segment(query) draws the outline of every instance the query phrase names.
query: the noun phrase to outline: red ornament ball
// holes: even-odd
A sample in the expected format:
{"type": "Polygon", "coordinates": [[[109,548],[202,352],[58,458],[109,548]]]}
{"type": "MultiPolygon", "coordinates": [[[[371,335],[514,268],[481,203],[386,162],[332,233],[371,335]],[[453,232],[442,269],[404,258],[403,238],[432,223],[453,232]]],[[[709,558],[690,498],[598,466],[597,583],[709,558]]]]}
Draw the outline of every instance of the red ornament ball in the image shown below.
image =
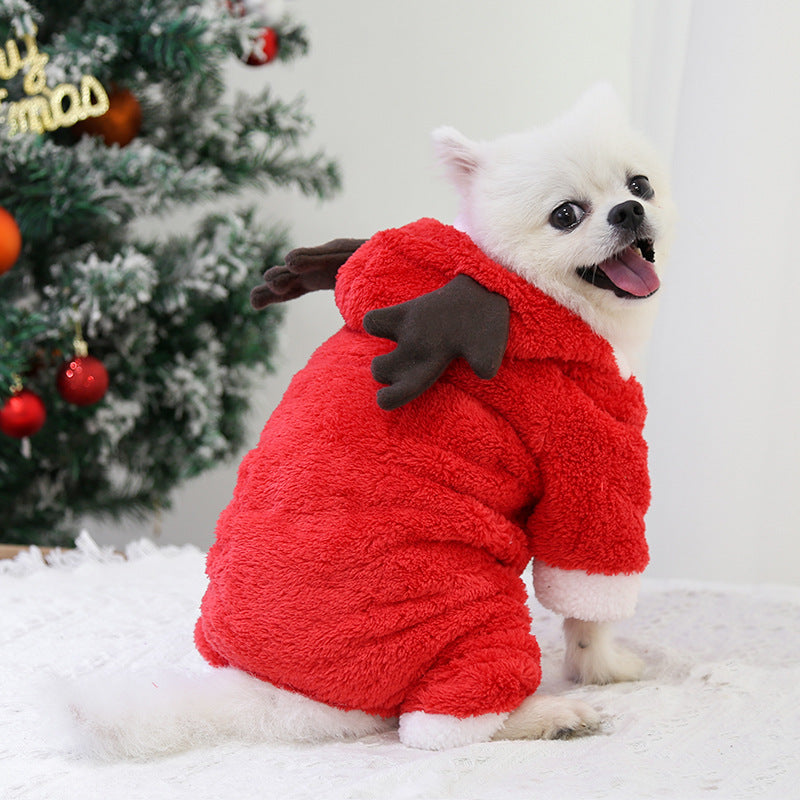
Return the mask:
{"type": "Polygon", "coordinates": [[[22,240],[19,228],[13,216],[7,211],[0,206],[0,275],[10,270],[17,260],[21,250],[22,240]]]}
{"type": "Polygon", "coordinates": [[[100,360],[91,356],[84,356],[74,358],[62,363],[58,370],[56,382],[57,389],[62,398],[72,404],[79,406],[86,406],[98,402],[106,393],[109,382],[108,372],[100,360]]]}
{"type": "Polygon", "coordinates": [[[46,411],[44,403],[38,395],[32,391],[25,389],[21,389],[13,394],[0,409],[0,431],[9,436],[21,439],[37,433],[42,427],[46,419],[46,411]]]}
{"type": "Polygon", "coordinates": [[[246,63],[251,66],[261,66],[274,60],[278,54],[279,46],[279,41],[277,33],[271,28],[266,27],[262,29],[260,33],[253,44],[252,50],[246,59],[246,63]]]}

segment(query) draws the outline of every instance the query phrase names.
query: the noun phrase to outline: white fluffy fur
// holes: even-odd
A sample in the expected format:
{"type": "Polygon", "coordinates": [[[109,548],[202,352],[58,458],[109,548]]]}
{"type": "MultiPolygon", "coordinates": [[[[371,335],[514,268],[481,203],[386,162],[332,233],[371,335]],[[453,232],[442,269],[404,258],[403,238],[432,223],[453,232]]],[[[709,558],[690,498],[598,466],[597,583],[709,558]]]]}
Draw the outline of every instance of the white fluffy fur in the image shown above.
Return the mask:
{"type": "MultiPolygon", "coordinates": [[[[614,347],[622,375],[627,376],[642,352],[655,310],[656,298],[624,299],[579,279],[575,268],[597,264],[619,251],[621,242],[607,221],[608,211],[632,196],[626,184],[633,175],[647,175],[656,194],[650,200],[639,199],[646,210],[646,237],[655,240],[657,269],[661,268],[673,216],[664,172],[647,144],[628,128],[615,96],[603,87],[589,94],[570,112],[549,126],[488,142],[473,142],[451,128],[440,128],[434,135],[437,151],[462,199],[458,225],[493,259],[521,276],[579,315],[614,347]],[[549,222],[551,212],[563,202],[579,201],[588,211],[578,227],[568,232],[556,230],[549,222]]],[[[142,758],[228,739],[312,741],[362,736],[387,729],[388,722],[357,711],[343,712],[276,688],[229,668],[194,678],[170,678],[133,684],[92,686],[71,699],[70,707],[88,750],[100,756],[142,758]]],[[[568,576],[543,575],[539,566],[540,599],[569,615],[579,608],[590,621],[566,620],[567,672],[575,680],[600,683],[638,678],[642,662],[613,645],[608,627],[599,621],[626,615],[631,609],[633,583],[623,580],[608,582],[582,582],[589,595],[579,598],[580,586],[568,576]]],[[[416,711],[400,718],[400,738],[409,746],[438,749],[498,738],[546,738],[592,732],[600,726],[598,714],[578,700],[533,695],[510,715],[492,714],[463,720],[416,711]]]]}
{"type": "Polygon", "coordinates": [[[587,93],[570,112],[544,127],[486,142],[471,141],[452,128],[438,128],[433,135],[436,151],[461,196],[458,224],[489,256],[533,284],[584,319],[620,353],[622,374],[637,371],[657,307],[657,296],[645,299],[621,299],[580,279],[574,269],[600,262],[619,251],[619,243],[606,219],[611,207],[632,198],[626,180],[641,173],[648,177],[655,192],[651,201],[638,198],[645,208],[649,237],[655,240],[658,272],[669,245],[674,217],[665,170],[649,144],[629,126],[618,99],[609,86],[602,85],[587,93]],[[567,235],[548,224],[551,212],[563,202],[574,200],[588,205],[588,213],[579,226],[567,235]]]}
{"type": "Polygon", "coordinates": [[[610,624],[606,623],[569,618],[564,620],[564,628],[566,644],[565,673],[569,679],[581,683],[602,684],[638,680],[642,674],[645,665],[639,657],[614,643],[610,624]]]}
{"type": "MultiPolygon", "coordinates": [[[[231,740],[246,742],[314,742],[357,738],[390,730],[397,723],[357,711],[343,711],[277,688],[234,669],[219,669],[204,675],[162,675],[155,681],[143,676],[73,685],[66,703],[79,752],[101,760],[145,760],[199,747],[209,747],[231,740]]],[[[462,719],[419,711],[401,715],[398,734],[404,745],[422,749],[441,750],[497,739],[551,739],[594,732],[600,727],[600,717],[591,707],[575,698],[530,695],[513,713],[489,714],[462,719]]]]}
{"type": "Polygon", "coordinates": [[[72,685],[66,704],[78,737],[78,749],[94,757],[107,760],[124,759],[141,760],[202,746],[211,746],[230,739],[250,742],[265,741],[310,742],[361,737],[391,729],[393,722],[358,711],[343,711],[275,687],[235,669],[226,668],[199,675],[165,674],[154,679],[144,676],[130,676],[117,680],[94,681],[72,685]]]}

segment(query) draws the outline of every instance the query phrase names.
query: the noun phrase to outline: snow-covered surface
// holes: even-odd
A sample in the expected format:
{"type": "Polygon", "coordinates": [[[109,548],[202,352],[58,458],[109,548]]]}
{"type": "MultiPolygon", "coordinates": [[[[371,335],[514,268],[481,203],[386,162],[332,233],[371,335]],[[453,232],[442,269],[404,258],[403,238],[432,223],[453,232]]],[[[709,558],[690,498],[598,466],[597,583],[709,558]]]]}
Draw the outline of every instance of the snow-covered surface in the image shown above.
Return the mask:
{"type": "Polygon", "coordinates": [[[77,552],[54,553],[46,564],[36,550],[0,564],[0,798],[11,800],[115,800],[291,798],[391,800],[398,798],[477,800],[613,798],[776,798],[800,798],[800,587],[735,587],[726,585],[645,580],[636,617],[619,626],[619,638],[647,660],[645,679],[638,683],[576,688],[562,679],[559,669],[563,651],[559,619],[533,602],[534,626],[544,653],[544,690],[581,696],[602,711],[607,720],[602,735],[568,741],[497,742],[432,753],[403,748],[394,732],[354,742],[307,745],[229,743],[144,763],[96,763],[75,750],[52,693],[54,684],[72,679],[170,668],[199,673],[207,668],[192,647],[192,630],[205,584],[203,553],[193,547],[159,548],[146,540],[128,547],[127,560],[97,546],[83,534],[77,552]]]}

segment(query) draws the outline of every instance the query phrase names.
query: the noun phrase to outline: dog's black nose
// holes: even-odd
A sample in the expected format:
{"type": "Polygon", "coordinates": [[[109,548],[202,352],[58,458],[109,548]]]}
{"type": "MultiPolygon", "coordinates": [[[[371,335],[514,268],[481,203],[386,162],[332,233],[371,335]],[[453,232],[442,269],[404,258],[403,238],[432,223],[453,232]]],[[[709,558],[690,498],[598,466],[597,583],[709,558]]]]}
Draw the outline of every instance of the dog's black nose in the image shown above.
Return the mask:
{"type": "Polygon", "coordinates": [[[644,221],[645,217],[645,210],[641,203],[634,200],[630,200],[621,203],[613,207],[609,212],[607,219],[610,224],[635,232],[644,221]]]}

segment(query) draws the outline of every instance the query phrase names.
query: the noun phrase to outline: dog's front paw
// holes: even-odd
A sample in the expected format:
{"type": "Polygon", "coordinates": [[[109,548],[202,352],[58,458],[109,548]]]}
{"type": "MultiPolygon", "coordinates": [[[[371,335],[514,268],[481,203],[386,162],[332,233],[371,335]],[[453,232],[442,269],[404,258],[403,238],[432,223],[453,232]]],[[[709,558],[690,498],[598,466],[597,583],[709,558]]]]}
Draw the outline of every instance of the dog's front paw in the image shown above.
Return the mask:
{"type": "Polygon", "coordinates": [[[645,665],[642,659],[630,651],[614,646],[610,652],[603,653],[601,658],[596,652],[582,651],[568,653],[565,662],[565,675],[569,680],[583,684],[605,684],[630,681],[635,681],[641,679],[645,665]]]}
{"type": "Polygon", "coordinates": [[[568,679],[583,684],[604,684],[640,680],[644,670],[644,662],[635,654],[613,643],[610,629],[607,624],[568,619],[564,623],[566,641],[565,674],[568,679]]]}
{"type": "Polygon", "coordinates": [[[597,711],[582,701],[573,698],[542,695],[534,694],[525,699],[522,703],[508,718],[493,738],[498,739],[559,739],[592,734],[601,728],[601,717],[597,711]]]}

